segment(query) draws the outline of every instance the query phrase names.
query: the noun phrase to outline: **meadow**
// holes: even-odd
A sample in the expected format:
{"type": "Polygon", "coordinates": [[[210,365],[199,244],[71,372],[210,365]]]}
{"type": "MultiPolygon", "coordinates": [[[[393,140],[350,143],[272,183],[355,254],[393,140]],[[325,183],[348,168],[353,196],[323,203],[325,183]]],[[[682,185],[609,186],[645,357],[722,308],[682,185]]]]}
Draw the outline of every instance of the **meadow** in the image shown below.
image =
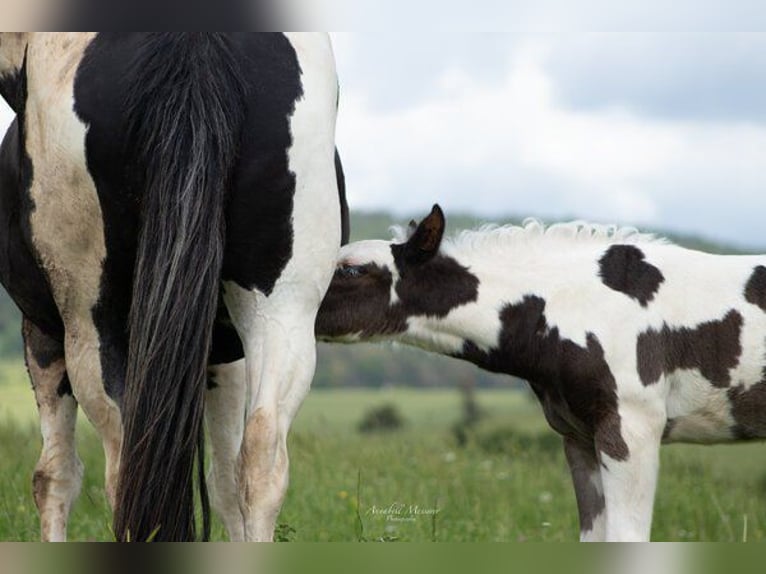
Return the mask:
{"type": "MultiPolygon", "coordinates": [[[[291,541],[576,541],[578,532],[575,502],[559,439],[547,430],[538,406],[527,393],[509,389],[477,390],[476,399],[485,416],[460,445],[452,429],[461,416],[461,396],[456,390],[419,390],[392,388],[376,390],[313,390],[296,421],[290,441],[292,481],[280,520],[279,539],[291,541]],[[359,434],[357,427],[367,409],[388,404],[395,406],[406,422],[401,429],[385,433],[359,434]]],[[[653,534],[653,540],[700,541],[762,541],[766,535],[766,444],[749,444],[709,447],[678,445],[664,447],[653,534]]],[[[37,540],[39,523],[31,493],[30,479],[40,446],[34,401],[23,366],[17,362],[0,363],[0,497],[0,540],[37,540]]],[[[73,511],[69,531],[71,540],[110,540],[110,514],[103,493],[103,459],[98,439],[83,417],[78,432],[79,453],[87,468],[81,496],[73,511]]],[[[215,522],[214,539],[226,539],[221,526],[215,522]]]]}

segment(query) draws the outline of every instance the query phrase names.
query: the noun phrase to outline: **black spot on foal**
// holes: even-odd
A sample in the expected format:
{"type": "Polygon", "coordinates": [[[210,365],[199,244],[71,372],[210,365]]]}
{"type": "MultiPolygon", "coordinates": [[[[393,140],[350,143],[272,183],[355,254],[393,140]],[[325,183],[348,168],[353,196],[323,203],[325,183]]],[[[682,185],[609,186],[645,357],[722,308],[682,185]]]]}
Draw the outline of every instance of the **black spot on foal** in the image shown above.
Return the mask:
{"type": "Polygon", "coordinates": [[[360,266],[342,267],[337,270],[318,314],[316,325],[317,336],[330,339],[350,335],[359,335],[362,339],[404,333],[407,329],[408,317],[419,316],[443,318],[456,308],[477,300],[479,282],[477,278],[452,258],[436,255],[424,262],[408,264],[395,260],[400,277],[394,286],[392,272],[386,265],[380,266],[372,263],[360,266]],[[392,303],[391,296],[392,287],[399,300],[392,303]]]}
{"type": "Polygon", "coordinates": [[[750,303],[758,306],[764,311],[766,311],[766,267],[762,266],[757,266],[754,270],[747,283],[745,289],[745,299],[750,303]]]}
{"type": "Polygon", "coordinates": [[[742,385],[729,389],[728,396],[731,407],[731,414],[734,419],[735,424],[731,430],[735,438],[742,440],[760,438],[766,438],[766,419],[763,414],[766,410],[766,382],[761,382],[752,386],[746,390],[742,385]]]}
{"type": "Polygon", "coordinates": [[[743,316],[737,310],[730,310],[723,319],[705,322],[694,328],[671,328],[666,325],[659,331],[650,329],[640,334],[637,340],[637,358],[639,375],[643,384],[647,386],[658,382],[663,374],[668,374],[680,369],[699,369],[702,375],[716,387],[723,388],[728,387],[731,382],[730,371],[738,365],[742,349],[740,339],[743,323],[743,316]]]}
{"type": "Polygon", "coordinates": [[[604,357],[604,351],[597,337],[591,333],[587,334],[585,347],[561,337],[558,328],[549,326],[545,314],[546,301],[538,296],[525,296],[520,303],[507,305],[500,313],[502,328],[496,348],[485,353],[469,340],[459,357],[490,371],[513,375],[527,380],[543,406],[546,418],[553,429],[565,436],[578,440],[595,440],[598,449],[613,459],[623,461],[629,457],[628,447],[621,435],[615,379],[604,357]]]}
{"type": "Polygon", "coordinates": [[[396,285],[396,291],[400,301],[398,305],[402,314],[406,316],[419,315],[442,318],[458,307],[476,301],[478,297],[479,279],[466,268],[450,257],[438,255],[423,263],[412,265],[401,258],[393,251],[400,278],[396,285]]]}
{"type": "Polygon", "coordinates": [[[654,297],[664,280],[664,276],[658,268],[646,262],[644,253],[638,248],[632,245],[612,245],[599,261],[601,279],[605,285],[636,300],[645,308],[654,297]]]}

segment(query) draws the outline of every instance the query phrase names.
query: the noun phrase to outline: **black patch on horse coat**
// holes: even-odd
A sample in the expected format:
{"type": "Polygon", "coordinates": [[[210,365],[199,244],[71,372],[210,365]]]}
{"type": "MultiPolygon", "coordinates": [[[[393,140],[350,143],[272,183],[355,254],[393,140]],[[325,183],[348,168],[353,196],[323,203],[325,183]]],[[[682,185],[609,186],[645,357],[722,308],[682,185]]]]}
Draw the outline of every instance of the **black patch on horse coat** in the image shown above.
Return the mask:
{"type": "Polygon", "coordinates": [[[66,395],[73,396],[73,393],[70,381],[67,372],[65,372],[57,388],[57,394],[60,398],[66,395]]]}
{"type": "MultiPolygon", "coordinates": [[[[209,366],[233,363],[244,358],[245,354],[241,340],[231,320],[227,307],[226,307],[220,292],[216,319],[213,328],[211,349],[208,361],[209,366]]],[[[210,374],[208,369],[207,380],[207,390],[215,390],[219,386],[210,374]]]]}
{"type": "Polygon", "coordinates": [[[247,100],[253,104],[248,109],[241,138],[239,155],[248,161],[239,161],[233,173],[233,183],[228,201],[226,223],[226,244],[222,279],[233,281],[247,290],[255,288],[268,295],[292,256],[293,244],[292,212],[296,181],[295,174],[290,171],[288,152],[293,143],[290,127],[290,118],[294,112],[296,103],[303,95],[300,66],[294,48],[283,34],[234,34],[246,59],[246,73],[247,100]]]}
{"type": "Polygon", "coordinates": [[[25,318],[22,323],[22,334],[25,346],[29,353],[36,363],[41,369],[47,369],[55,362],[64,358],[64,351],[62,343],[52,338],[29,320],[25,318]]]}
{"type": "MultiPolygon", "coordinates": [[[[30,368],[29,361],[33,360],[40,369],[47,369],[56,362],[65,360],[64,346],[62,342],[52,338],[41,330],[28,319],[24,318],[22,322],[22,333],[25,346],[25,358],[28,370],[30,368]]],[[[72,388],[66,369],[56,389],[57,396],[62,397],[66,395],[73,396],[72,388]]],[[[34,387],[36,383],[35,379],[31,377],[32,371],[29,372],[34,387]]]]}
{"type": "Polygon", "coordinates": [[[766,267],[760,265],[755,268],[746,285],[744,294],[747,301],[759,307],[764,311],[766,311],[766,267]]]}
{"type": "Polygon", "coordinates": [[[213,327],[212,344],[208,363],[211,365],[215,365],[231,363],[244,358],[244,352],[242,344],[225,305],[222,297],[219,293],[219,299],[216,320],[213,327]]]}
{"type": "Polygon", "coordinates": [[[597,337],[591,333],[587,334],[585,348],[560,336],[558,328],[549,325],[545,316],[545,299],[528,294],[520,303],[506,305],[500,314],[502,328],[496,348],[487,353],[481,350],[471,341],[466,342],[462,353],[457,356],[490,371],[508,374],[527,380],[543,406],[546,417],[552,428],[563,435],[578,440],[594,440],[598,449],[615,460],[623,461],[629,457],[628,448],[621,435],[615,379],[604,358],[604,351],[597,337]]]}
{"type": "Polygon", "coordinates": [[[128,130],[125,94],[129,92],[129,67],[134,53],[138,51],[141,44],[141,35],[133,33],[102,33],[97,35],[88,47],[80,64],[74,85],[75,111],[79,118],[89,126],[85,142],[88,170],[95,184],[102,213],[106,255],[103,265],[99,299],[92,311],[92,317],[100,338],[99,354],[105,390],[110,397],[120,405],[123,394],[127,361],[128,335],[127,322],[131,305],[134,265],[140,221],[140,211],[143,179],[139,170],[133,169],[135,152],[128,152],[123,138],[116,138],[114,134],[126,134],[128,130]]]}
{"type": "MultiPolygon", "coordinates": [[[[30,194],[33,171],[31,160],[23,146],[25,123],[23,107],[6,133],[0,149],[0,281],[21,311],[25,318],[47,335],[59,341],[63,341],[64,328],[45,275],[38,264],[38,257],[32,245],[29,216],[34,206],[30,194]]],[[[23,75],[20,84],[26,102],[26,83],[23,75]]]]}
{"type": "MultiPolygon", "coordinates": [[[[728,389],[728,397],[731,407],[731,414],[736,423],[732,430],[733,435],[738,439],[744,440],[758,438],[766,438],[766,382],[762,381],[746,389],[741,385],[728,389]]],[[[766,371],[763,378],[766,379],[766,371]]]]}
{"type": "Polygon", "coordinates": [[[654,266],[645,261],[645,255],[638,247],[631,245],[612,245],[599,261],[601,279],[605,285],[638,301],[642,307],[646,307],[656,294],[664,280],[663,274],[654,266]]]}
{"type": "Polygon", "coordinates": [[[637,360],[639,376],[643,384],[647,386],[658,382],[663,374],[669,374],[679,369],[699,369],[701,374],[715,386],[721,388],[728,387],[731,381],[730,370],[737,366],[742,351],[740,337],[743,324],[743,316],[735,310],[730,310],[722,320],[709,321],[692,328],[671,328],[664,324],[661,331],[650,329],[640,334],[637,340],[637,360]]]}

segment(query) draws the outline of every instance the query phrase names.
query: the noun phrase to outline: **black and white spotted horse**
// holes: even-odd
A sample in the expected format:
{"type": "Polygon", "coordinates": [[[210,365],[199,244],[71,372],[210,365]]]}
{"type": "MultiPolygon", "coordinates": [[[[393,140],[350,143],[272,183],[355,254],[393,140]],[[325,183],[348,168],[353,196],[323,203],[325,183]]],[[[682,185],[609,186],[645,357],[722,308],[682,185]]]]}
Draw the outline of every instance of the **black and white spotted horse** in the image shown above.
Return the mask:
{"type": "Polygon", "coordinates": [[[526,379],[539,399],[550,426],[562,435],[579,508],[582,541],[649,540],[661,442],[717,443],[766,437],[766,256],[718,256],[685,249],[631,230],[574,223],[544,227],[537,222],[464,232],[455,239],[442,241],[445,220],[438,206],[419,225],[411,224],[409,238],[396,241],[365,241],[346,245],[317,321],[318,338],[337,341],[394,340],[469,361],[485,369],[526,379]]]}
{"type": "MultiPolygon", "coordinates": [[[[287,430],[310,385],[315,365],[314,319],[335,267],[345,203],[340,166],[334,146],[337,82],[330,39],[324,34],[191,33],[1,33],[0,38],[0,92],[18,116],[5,138],[0,159],[0,278],[22,311],[26,358],[41,416],[43,450],[32,482],[44,540],[65,540],[69,511],[82,483],[82,465],[75,452],[74,429],[78,403],[100,434],[106,455],[106,493],[115,510],[114,532],[119,540],[194,540],[195,458],[201,457],[203,402],[209,385],[205,409],[212,447],[212,502],[234,540],[270,540],[288,482],[287,430]]],[[[198,477],[204,512],[207,507],[203,476],[198,477]]]]}

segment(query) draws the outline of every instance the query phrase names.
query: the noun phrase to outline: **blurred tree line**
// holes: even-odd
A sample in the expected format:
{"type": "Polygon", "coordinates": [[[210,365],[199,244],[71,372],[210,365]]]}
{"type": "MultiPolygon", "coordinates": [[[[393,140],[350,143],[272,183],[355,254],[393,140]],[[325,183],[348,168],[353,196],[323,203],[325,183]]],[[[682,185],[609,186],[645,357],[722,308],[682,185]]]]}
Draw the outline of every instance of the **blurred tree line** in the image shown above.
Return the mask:
{"type": "MultiPolygon", "coordinates": [[[[423,387],[457,387],[464,384],[466,380],[473,380],[480,388],[508,384],[508,378],[480,371],[471,365],[457,360],[430,354],[418,350],[390,345],[332,345],[322,344],[319,348],[319,360],[314,386],[319,387],[336,387],[347,386],[378,387],[388,385],[403,385],[423,387]]],[[[22,359],[22,344],[20,332],[20,314],[4,290],[0,288],[0,359],[22,359]]],[[[395,224],[406,225],[410,218],[396,218],[387,212],[356,213],[352,214],[352,240],[390,237],[389,227],[395,224]]],[[[698,237],[657,233],[680,245],[713,253],[744,253],[742,249],[714,243],[698,237]]],[[[448,213],[448,234],[462,229],[475,227],[484,221],[480,218],[466,215],[448,213]]],[[[501,218],[498,223],[520,223],[520,218],[501,218]]],[[[428,213],[425,207],[422,214],[415,214],[416,219],[428,213]]]]}

